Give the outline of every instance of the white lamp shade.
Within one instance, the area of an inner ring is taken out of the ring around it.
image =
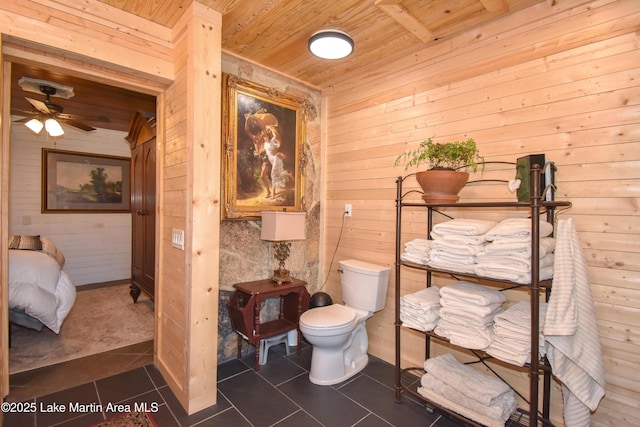
[[[324,59],[341,59],[353,53],[354,45],[353,41],[348,34],[338,30],[324,30],[313,34],[309,41],[309,49],[314,55]]]
[[[40,133],[44,126],[44,124],[39,120],[35,118],[33,118],[25,123],[25,126],[35,133],[38,134]]]
[[[261,212],[262,217],[261,240],[275,241],[303,240],[306,238],[305,231],[305,224],[306,212],[290,212],[268,211]]]
[[[47,132],[50,136],[55,137],[63,135],[64,133],[63,129],[57,121],[53,119],[47,119],[45,122],[45,127],[47,131]]]

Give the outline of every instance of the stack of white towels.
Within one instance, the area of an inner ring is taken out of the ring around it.
[[[508,308],[503,312],[495,316],[494,321],[493,334],[490,346],[485,350],[488,354],[496,358],[515,365],[522,366],[531,361],[531,306],[529,301],[521,301]],[[542,333],[547,306],[547,303],[540,303],[539,308],[539,321],[540,329],[538,354],[543,357],[546,353],[545,337]]]
[[[477,263],[474,268],[475,275],[510,281],[523,284],[530,283],[531,279],[531,220],[527,218],[510,218],[502,221],[486,233],[485,238],[489,242],[480,253],[476,254]],[[553,226],[545,221],[540,221],[539,230],[539,278],[544,281],[553,277],[553,251],[555,247],[555,239],[549,237],[553,231]]]
[[[401,255],[401,260],[426,265],[429,263],[429,254],[431,250],[431,245],[432,241],[427,239],[414,239],[404,244],[405,251]]]
[[[442,307],[439,313],[440,319],[434,331],[435,333],[448,339],[453,344],[471,349],[482,350],[486,349],[491,343],[494,317],[503,311],[502,305],[507,299],[502,292],[476,284],[462,281],[440,288],[440,303]]]
[[[402,325],[408,327],[425,332],[434,330],[439,320],[440,300],[439,288],[436,285],[420,290],[420,291],[402,296],[400,300],[400,318]]]
[[[457,218],[434,225],[431,234],[432,239],[429,265],[433,267],[457,272],[474,274],[474,266],[476,262],[476,254],[482,251],[487,242],[485,236],[497,223],[493,221]]]
[[[424,366],[426,372],[421,379],[421,387],[418,387],[418,392],[427,399],[441,406],[449,409],[465,417],[490,427],[504,427],[505,423],[517,409],[517,401],[515,392],[505,383],[494,377],[461,363],[451,353],[426,360]]]

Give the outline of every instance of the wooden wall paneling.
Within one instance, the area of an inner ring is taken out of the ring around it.
[[[188,340],[187,347],[189,374],[189,414],[216,404],[218,320],[220,204],[221,196],[221,135],[222,99],[221,38],[222,18],[218,12],[211,11],[198,3],[194,3],[194,17],[191,31],[190,54],[193,58],[190,73],[188,129],[191,130],[187,152],[190,169],[187,189],[192,188],[187,205],[188,212],[187,235],[191,236],[189,271],[191,286],[188,290]]]
[[[627,1],[589,3],[568,2],[550,11],[547,4],[541,4],[507,18],[496,20],[473,32],[484,36],[475,42],[459,43],[459,50],[420,62],[415,56],[350,80],[348,75],[327,95],[330,106],[327,135],[327,217],[339,217],[346,202],[354,205],[354,216],[347,219],[350,231],[342,235],[340,255],[392,263],[394,250],[387,240],[387,227],[359,214],[369,203],[378,206],[383,219],[394,215],[395,177],[406,172],[392,166],[396,155],[429,136],[445,139],[473,136],[480,144],[480,152],[489,160],[511,161],[525,153],[544,152],[559,165],[557,198],[570,200],[574,206],[558,218],[575,217],[589,270],[600,327],[608,382],[612,384],[592,419],[592,425],[608,425],[611,420],[633,425],[640,415],[628,396],[638,389],[638,379],[622,379],[621,372],[637,363],[639,298],[634,284],[639,284],[637,207],[638,165],[640,130],[638,77],[640,73],[637,24],[612,21],[627,14],[638,15],[637,5]],[[371,352],[392,361],[389,346],[393,345],[384,325],[389,317],[388,308],[368,321]],[[464,200],[514,199],[503,184],[467,186],[462,192]],[[405,217],[405,226],[413,238],[422,232],[420,215]],[[407,275],[400,286],[407,291],[424,286],[422,277]],[[486,178],[514,177],[513,168],[501,168],[484,173]],[[419,363],[423,353],[407,347],[408,354],[402,354],[407,364]],[[327,231],[327,248],[337,239],[339,228],[334,220]],[[491,38],[499,33],[497,40],[510,35],[507,49],[498,49]],[[560,404],[552,408],[554,420],[563,426]],[[470,64],[464,72],[450,74],[455,59],[459,68]],[[375,172],[371,178],[359,176],[364,168]],[[538,30],[551,35],[538,43]],[[413,343],[409,335],[408,341],[422,349],[421,339]],[[513,56],[508,63],[505,56],[510,48]],[[479,67],[470,65],[483,57]],[[461,36],[453,41],[460,42],[467,36]],[[588,7],[597,11],[591,16]]]
[[[23,2],[4,2],[0,8],[0,20],[6,21],[6,35],[26,40],[36,40],[40,44],[67,51],[67,55],[78,58],[85,57],[99,58],[108,63],[120,66],[128,72],[142,76],[146,74],[155,79],[164,79],[166,84],[172,79],[173,69],[171,62],[170,31],[163,27],[140,19],[132,15],[110,8],[107,14],[104,10],[107,6],[103,5],[99,15],[92,15],[84,9],[63,5],[58,2],[43,0],[34,0]],[[113,40],[119,40],[120,46],[135,53],[124,55],[114,46]],[[136,28],[138,21],[144,23]],[[59,27],[64,27],[65,31],[59,31]]]

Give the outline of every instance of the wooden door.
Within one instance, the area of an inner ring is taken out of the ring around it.
[[[132,199],[132,296],[136,302],[140,289],[153,298],[155,285],[155,198],[156,184],[155,180],[156,158],[156,141],[155,137],[150,140],[133,148],[131,160]]]

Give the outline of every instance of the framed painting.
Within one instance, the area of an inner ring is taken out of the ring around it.
[[[223,219],[258,219],[261,211],[275,210],[296,212],[304,210],[304,169],[306,161],[304,149],[307,116],[312,108],[308,102],[266,87],[250,82],[225,73],[223,91],[223,184],[224,188]]]
[[[42,213],[93,213],[130,212],[130,158],[48,149],[42,148]]]

